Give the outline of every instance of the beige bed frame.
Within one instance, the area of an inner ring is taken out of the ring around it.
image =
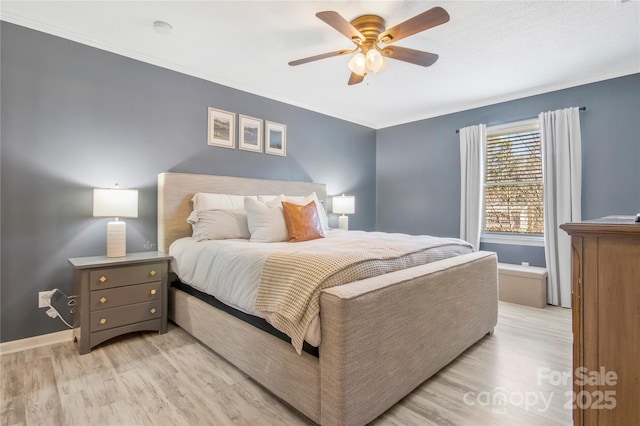
[[[362,425],[376,418],[493,329],[497,321],[497,261],[494,253],[476,252],[339,286],[322,292],[320,302],[322,341],[317,358],[305,353],[298,355],[290,344],[210,306],[196,298],[174,288],[170,289],[169,316],[174,322],[282,399],[317,423],[325,425]],[[275,194],[306,195],[315,190],[320,200],[326,199],[326,188],[323,184],[174,173],[163,173],[158,176],[158,248],[167,252],[174,239],[191,235],[190,227],[185,221],[191,209],[190,200],[195,191],[246,195]]]

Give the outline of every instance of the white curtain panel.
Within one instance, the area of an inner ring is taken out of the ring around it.
[[[482,212],[483,194],[484,160],[486,140],[486,128],[484,124],[462,128],[459,132],[460,143],[461,177],[461,200],[460,223],[460,238],[472,244],[476,250],[479,250]]]
[[[548,303],[565,307],[571,307],[571,241],[569,235],[558,228],[562,223],[581,221],[581,173],[582,165],[580,124],[578,107],[574,107],[556,111],[541,113],[539,117],[542,147],[544,200],[544,225],[545,257],[548,274],[547,287],[547,295]]]

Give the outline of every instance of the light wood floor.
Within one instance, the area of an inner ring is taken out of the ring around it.
[[[129,334],[102,344],[87,355],[79,356],[71,342],[1,356],[1,425],[307,425],[312,423],[272,395],[176,326],[170,324],[168,334],[145,333]],[[376,425],[571,425],[571,411],[563,406],[570,400],[571,383],[556,385],[560,372],[569,372],[571,367],[571,319],[569,310],[549,307],[541,310],[501,302],[498,326],[494,334],[486,337],[372,423]]]

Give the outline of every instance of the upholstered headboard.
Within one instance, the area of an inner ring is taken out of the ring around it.
[[[210,175],[177,173],[160,173],[158,177],[158,250],[167,252],[171,243],[177,239],[191,235],[191,226],[185,221],[192,210],[191,199],[195,193],[200,192],[241,195],[273,195],[282,194],[294,196],[301,196],[316,192],[319,200],[324,203],[326,199],[326,185],[312,182],[283,181]]]

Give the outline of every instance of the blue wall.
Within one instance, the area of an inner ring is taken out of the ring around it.
[[[640,74],[374,131],[375,130],[150,65],[8,23],[1,22],[1,91],[2,117],[0,157],[1,233],[0,305],[2,342],[64,330],[64,326],[37,308],[37,292],[57,288],[71,295],[71,270],[66,258],[105,254],[106,220],[91,218],[92,188],[118,184],[140,189],[139,218],[127,220],[128,251],[146,251],[156,240],[156,174],[168,171],[321,182],[328,184],[329,194],[349,193],[357,196],[357,214],[350,217],[350,228],[448,236],[459,236],[459,145],[455,129],[482,122],[489,125],[536,116],[539,112],[570,106],[587,106],[588,111],[581,113],[583,138],[583,218],[640,211]],[[287,158],[206,145],[207,110],[209,106],[287,124]],[[540,264],[540,248],[487,245],[483,248],[497,251],[502,262]],[[67,306],[57,308],[70,320]],[[335,216],[329,218],[334,226],[338,223]]]
[[[377,230],[459,237],[460,182],[459,139],[455,129],[480,123],[491,125],[535,117],[541,112],[575,106],[586,106],[587,110],[580,113],[583,155],[582,219],[591,219],[614,214],[637,214],[640,210],[640,73],[628,76],[576,87],[378,130],[377,135],[377,219],[376,226]],[[528,261],[532,265],[544,266],[544,248],[482,243],[480,248],[498,252],[499,261],[513,263]]]
[[[1,188],[1,342],[63,330],[64,326],[58,319],[52,320],[37,305],[37,292],[55,288],[71,295],[72,270],[66,260],[70,257],[106,254],[106,219],[92,218],[92,187],[110,187],[117,182],[121,187],[140,188],[139,218],[127,220],[127,246],[129,252],[147,251],[147,242],[156,243],[156,181],[158,173],[167,171],[320,182],[328,184],[329,195],[345,193],[357,196],[357,214],[350,217],[350,228],[372,230],[375,226],[375,130],[202,80],[11,24],[1,22],[1,101],[2,105]],[[207,146],[207,110],[210,106],[287,125],[287,157]],[[57,306],[65,318],[70,322],[69,307]],[[330,214],[330,223],[337,227],[337,217]]]

